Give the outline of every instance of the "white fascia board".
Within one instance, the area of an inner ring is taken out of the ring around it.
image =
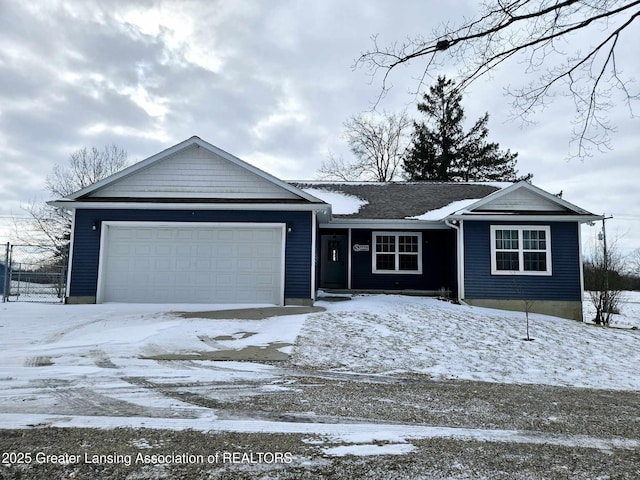
[[[506,222],[523,221],[530,222],[534,221],[549,222],[570,222],[587,223],[602,220],[602,216],[592,214],[584,215],[525,215],[516,213],[510,214],[494,214],[472,213],[466,214],[452,215],[446,218],[452,220],[477,221],[508,221]]]
[[[332,221],[320,224],[320,228],[338,228],[369,229],[391,229],[414,230],[426,230],[430,229],[441,230],[450,228],[442,221],[401,220],[383,219],[379,220],[373,219],[333,219]]]
[[[129,202],[106,202],[72,201],[58,200],[47,202],[47,204],[52,206],[69,210],[80,209],[114,209],[165,210],[271,210],[294,211],[317,211],[320,215],[324,215],[326,210],[330,215],[330,205],[324,203],[320,204],[296,204],[264,203],[191,203]]]
[[[191,138],[177,144],[154,155],[132,165],[110,176],[69,195],[65,198],[74,200],[92,192],[97,191],[105,187],[137,172],[145,169],[157,162],[193,144],[196,137]]]
[[[101,189],[135,173],[145,169],[167,157],[172,155],[181,150],[190,146],[195,145],[205,149],[214,154],[219,156],[236,165],[249,171],[291,193],[299,197],[314,203],[324,203],[323,201],[273,176],[227,152],[203,140],[196,136],[194,136],[125,169],[100,181],[93,184],[70,195],[66,198],[74,200],[90,193]]]

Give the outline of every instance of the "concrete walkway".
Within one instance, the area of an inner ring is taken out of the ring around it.
[[[254,320],[261,320],[275,316],[296,315],[320,312],[326,311],[324,307],[290,306],[285,306],[281,307],[267,307],[223,310],[196,312],[174,312],[183,318],[227,319]]]
[[[144,358],[160,361],[214,360],[219,361],[283,361],[288,359],[288,354],[281,350],[292,345],[289,343],[276,342],[265,345],[250,345],[240,349],[224,349],[191,353],[164,354]],[[325,311],[324,307],[290,306],[282,307],[266,307],[196,312],[176,312],[177,315],[183,318],[219,319],[262,320],[275,316],[298,315]],[[217,337],[209,340],[214,341],[231,340],[232,338]],[[244,332],[243,339],[253,336],[256,332]]]

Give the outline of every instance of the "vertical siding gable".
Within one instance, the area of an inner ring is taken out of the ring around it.
[[[580,266],[578,235],[579,224],[575,222],[495,222],[469,221],[464,223],[465,279],[465,298],[474,299],[518,299],[527,298],[533,300],[581,301]],[[490,225],[550,225],[551,232],[552,276],[503,275],[491,275],[491,264]]]
[[[300,199],[295,194],[197,145],[193,145],[155,163],[149,167],[139,171],[91,194],[90,197],[177,198],[269,199],[281,199],[285,200]]]

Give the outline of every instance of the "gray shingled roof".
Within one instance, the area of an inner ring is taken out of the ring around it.
[[[429,211],[441,208],[453,202],[468,199],[480,199],[500,189],[500,187],[493,185],[474,183],[395,182],[385,183],[369,182],[348,182],[338,183],[297,181],[289,183],[298,188],[305,189],[309,188],[341,193],[357,197],[368,202],[357,213],[348,215],[333,215],[338,218],[381,219],[402,219],[419,216]]]

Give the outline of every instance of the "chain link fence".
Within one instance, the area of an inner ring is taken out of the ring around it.
[[[0,289],[4,301],[41,302],[52,303],[64,301],[66,285],[68,254],[59,252],[47,245],[14,245],[7,243],[4,258],[0,258]]]

